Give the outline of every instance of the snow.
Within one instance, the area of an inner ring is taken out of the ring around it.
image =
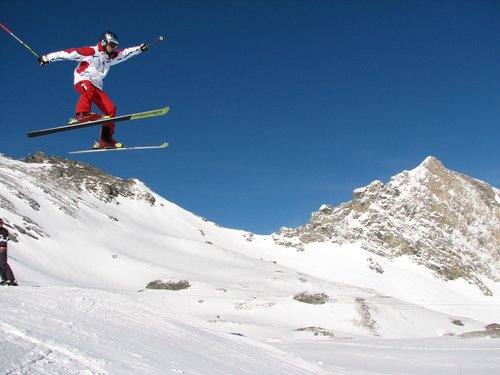
[[[192,374],[275,374],[340,373],[362,374],[393,373],[440,373],[444,374],[489,373],[498,368],[497,344],[491,339],[467,340],[449,337],[410,339],[387,339],[362,337],[312,340],[298,335],[284,339],[274,338],[264,341],[231,334],[233,328],[238,330],[238,325],[232,325],[225,330],[218,330],[199,320],[180,313],[169,302],[170,292],[137,292],[101,290],[65,286],[43,285],[39,287],[27,285],[20,288],[2,288],[0,292],[3,318],[0,324],[2,335],[0,364],[5,373],[44,373],[48,374],[79,373],[109,373],[113,374],[132,373],[162,374],[170,372]]]
[[[496,374],[500,372],[500,341],[489,337],[465,338],[460,334],[483,330],[487,324],[498,322],[500,307],[500,284],[491,281],[487,284],[494,296],[486,297],[476,287],[461,280],[446,282],[437,278],[427,269],[404,257],[391,260],[363,250],[358,245],[307,244],[302,251],[277,245],[272,238],[220,227],[189,212],[150,191],[145,185],[136,180],[135,189],[151,193],[156,200],[153,207],[143,200],[119,197],[108,204],[88,192],[74,192],[35,177],[45,165],[20,163],[0,156],[0,215],[17,235],[18,242],[10,241],[9,260],[21,287],[0,287],[0,374],[268,374]],[[153,280],[189,281],[191,288],[177,291],[144,289]],[[329,300],[319,305],[307,304],[293,299],[300,292],[327,294]],[[26,228],[26,217],[42,232],[35,237],[21,234],[14,226]],[[378,273],[369,268],[370,259],[385,271]]]
[[[441,337],[410,339],[399,339],[364,337],[312,338],[303,333],[296,333],[286,338],[271,337],[265,341],[237,334],[240,325],[223,323],[217,326],[180,312],[170,300],[172,292],[141,292],[91,289],[69,286],[26,284],[22,288],[0,288],[0,298],[2,311],[0,351],[0,365],[3,374],[165,374],[169,373],[202,374],[387,374],[397,373],[418,374],[493,374],[499,372],[498,345],[494,339],[467,340],[455,337]],[[262,327],[254,327],[252,331],[267,330]]]
[[[170,313],[166,302],[145,294],[85,289],[74,287],[43,286],[39,288],[1,289],[2,297],[9,299],[9,306],[3,312],[5,318],[0,324],[4,339],[1,345],[3,373],[43,373],[52,374],[73,372],[128,374],[133,373],[164,374],[168,371],[195,374],[261,373],[300,374],[306,371],[316,371],[317,367],[282,351],[249,339],[216,332],[189,318]]]

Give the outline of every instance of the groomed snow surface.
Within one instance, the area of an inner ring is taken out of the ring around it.
[[[427,338],[390,338],[344,335],[334,338],[289,332],[281,337],[273,334],[272,321],[262,324],[224,321],[213,316],[220,323],[209,323],[171,307],[193,299],[186,297],[172,297],[173,292],[137,292],[101,290],[67,286],[44,285],[36,286],[28,283],[20,288],[0,288],[2,316],[0,324],[0,366],[2,374],[167,374],[172,373],[195,374],[497,374],[499,367],[499,346],[494,338],[465,339],[451,336]],[[287,316],[284,312],[281,321],[276,320],[276,327],[286,324]],[[206,297],[206,303],[222,304],[218,299]],[[266,332],[270,333],[268,339],[260,339]],[[245,336],[239,335],[246,324]]]

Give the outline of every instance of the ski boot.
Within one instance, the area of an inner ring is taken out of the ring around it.
[[[100,136],[100,140],[94,144],[94,149],[99,148],[119,148],[123,147],[123,144],[113,139],[114,127],[104,126],[102,126],[101,129]]]
[[[70,125],[87,122],[94,121],[101,119],[102,117],[104,117],[99,114],[92,112],[81,112],[76,114],[76,119],[74,118],[70,118],[69,123]]]
[[[123,144],[113,139],[109,140],[101,139],[100,141],[96,141],[93,147],[93,149],[110,148],[119,148],[123,147]]]
[[[14,280],[3,280],[0,284],[0,285],[13,286],[18,286],[18,283]]]

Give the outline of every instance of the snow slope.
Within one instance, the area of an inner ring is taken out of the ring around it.
[[[444,337],[409,339],[386,339],[378,337],[311,337],[297,333],[295,337],[260,340],[236,335],[237,325],[219,327],[182,313],[174,308],[168,292],[141,293],[43,285],[39,287],[25,285],[19,288],[0,288],[1,314],[0,368],[2,374],[164,374],[174,373],[195,374],[453,374],[498,374],[499,362],[498,355],[499,347],[495,340],[484,338],[469,340],[456,337]]]
[[[222,228],[181,208],[152,192],[139,181],[133,181],[133,197],[117,195],[110,200],[103,200],[99,190],[71,189],[64,181],[47,178],[51,164],[25,163],[0,156],[0,216],[5,219],[16,239],[9,244],[9,260],[22,287],[0,288],[0,371],[6,374],[65,374],[69,373],[150,374],[180,373],[193,374],[385,374],[390,373],[491,374],[500,372],[500,345],[484,330],[487,325],[498,322],[500,287],[496,282],[489,285],[494,295],[488,298],[471,285],[459,280],[448,282],[435,278],[429,270],[404,258],[393,260],[375,256],[354,245],[309,244],[301,251],[277,245],[270,236],[257,236],[247,232]],[[177,281],[188,280],[190,288],[182,290],[151,290],[144,287],[153,280]],[[322,304],[303,303],[293,298],[302,292],[325,297]],[[385,271],[382,275],[369,268],[368,258],[382,266]],[[481,332],[471,338],[460,336],[470,332]]]
[[[0,290],[2,300],[9,299],[9,306],[1,306],[4,318],[0,324],[3,339],[0,345],[2,373],[36,373],[59,374],[75,373],[150,374],[180,373],[199,374],[255,374],[259,373],[298,374],[318,371],[318,367],[275,348],[257,341],[216,332],[187,317],[174,314],[168,310],[166,303],[151,299],[137,293],[121,293],[99,290],[70,287],[43,286],[39,288],[24,287]]]

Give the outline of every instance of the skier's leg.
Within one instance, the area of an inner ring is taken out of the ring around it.
[[[0,273],[3,281],[7,281],[7,280],[11,281],[15,281],[15,279],[11,268],[7,262],[7,251],[0,251]]]
[[[94,95],[94,102],[103,113],[107,116],[112,117],[116,117],[116,107],[107,94],[96,87]],[[115,128],[115,123],[107,123],[101,127],[101,131],[100,136],[101,143],[106,143],[107,146],[110,143],[114,143],[113,136]]]
[[[94,99],[96,87],[89,81],[81,81],[75,84],[75,90],[81,94],[76,106],[75,110],[78,121],[82,122],[87,121],[92,121],[101,118],[101,116],[97,114],[93,114],[91,110],[91,106]]]

